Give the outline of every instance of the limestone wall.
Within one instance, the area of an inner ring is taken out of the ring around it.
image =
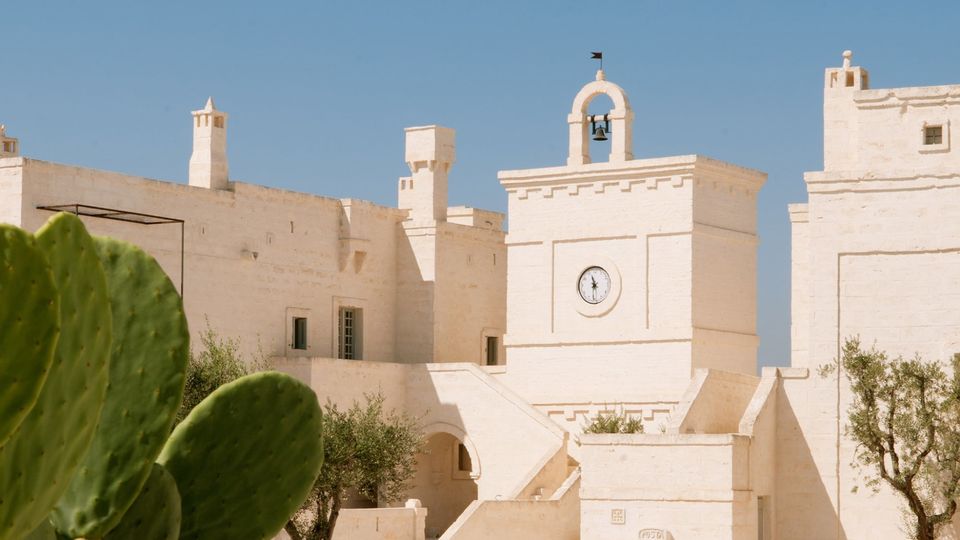
[[[22,221],[23,202],[22,197],[22,168],[23,158],[14,157],[10,158],[0,158],[0,215],[5,222],[19,225]]]
[[[960,86],[956,85],[886,89],[864,89],[857,86],[824,88],[825,150],[825,170],[859,171],[863,170],[882,171],[896,170],[908,173],[926,170],[957,170],[960,166],[960,155],[955,150],[956,144],[954,131],[960,123],[960,110],[957,106]],[[924,144],[924,129],[928,126],[942,126],[942,144]]]
[[[919,356],[931,361],[941,361],[960,350],[960,317],[956,308],[960,295],[960,155],[955,150],[950,131],[960,117],[957,86],[869,90],[864,69],[848,66],[827,69],[824,94],[824,170],[804,174],[809,201],[790,208],[793,229],[792,332],[792,371],[785,370],[777,406],[777,538],[903,538],[902,503],[886,486],[874,494],[857,468],[852,466],[855,446],[845,432],[847,411],[852,399],[845,377],[819,377],[816,368],[835,361],[846,338],[859,336],[864,347],[876,346],[892,355]],[[924,127],[942,126],[941,144],[924,144]]]
[[[759,384],[759,378],[749,375],[711,370],[697,370],[687,391],[674,411],[667,429],[667,433],[710,433],[717,434],[738,432],[741,419]]]
[[[503,363],[502,339],[505,331],[507,258],[503,231],[484,224],[484,228],[477,228],[457,223],[445,223],[439,228],[437,251],[438,276],[435,308],[435,361],[445,362],[486,361],[486,335],[498,338],[497,355],[499,363]]]
[[[383,539],[398,540],[425,540],[424,523],[429,511],[425,508],[414,507],[410,508],[347,509],[341,510],[333,536],[333,540],[379,540]]]
[[[368,359],[391,360],[394,352],[394,314],[397,225],[403,214],[399,211],[357,201],[342,201],[235,182],[232,191],[214,190],[26,159],[23,168],[23,214],[19,224],[33,231],[53,215],[35,206],[79,203],[184,219],[184,301],[195,344],[206,319],[221,336],[240,340],[244,353],[255,354],[259,344],[267,355],[336,355],[335,316],[338,305],[344,303],[365,307],[363,355]],[[141,225],[103,219],[83,218],[91,232],[121,238],[141,246],[155,256],[177,286],[181,280],[179,225]],[[341,269],[341,223],[348,221],[344,214],[348,207],[354,235],[364,238],[366,256],[359,270],[352,262]],[[292,349],[292,316],[308,317],[308,347],[304,352]]]
[[[581,539],[586,540],[636,539],[642,529],[659,529],[668,531],[676,538],[747,539],[756,537],[757,513],[751,512],[750,471],[750,437],[736,434],[716,435],[661,435],[646,434],[642,435],[582,435],[583,454],[581,488]]]
[[[579,502],[580,474],[575,471],[567,479],[554,496],[543,500],[495,500],[477,501],[471,504],[461,516],[442,536],[440,540],[485,540],[493,537],[502,540],[578,540],[580,536],[580,511]]]
[[[498,176],[508,192],[511,230],[507,240],[510,263],[508,270],[507,371],[496,376],[572,433],[579,433],[582,423],[599,411],[615,408],[643,418],[647,431],[660,431],[696,368],[706,367],[753,374],[756,368],[755,303],[756,193],[765,178],[764,174],[699,156],[662,158],[502,172]],[[576,285],[579,275],[592,264],[608,270],[612,281],[611,296],[595,306],[580,298]]]
[[[459,209],[458,219],[470,218],[478,227],[455,223],[443,228],[442,261],[433,256],[414,256],[418,239],[400,225],[408,212],[350,199],[340,200],[235,182],[227,189],[209,189],[21,158],[0,159],[0,220],[35,230],[53,214],[35,207],[43,205],[81,204],[183,219],[183,272],[181,268],[181,228],[179,224],[145,225],[105,219],[83,218],[92,234],[108,235],[135,243],[155,256],[178,288],[182,277],[185,306],[196,348],[207,321],[222,338],[238,339],[244,355],[338,357],[338,321],[341,306],[362,309],[361,357],[367,360],[417,362],[438,360],[484,362],[484,333],[501,336],[505,322],[505,250],[497,213]],[[293,349],[293,317],[307,317],[307,349]],[[436,295],[437,278],[446,292]],[[443,336],[442,346],[436,347],[437,335]]]

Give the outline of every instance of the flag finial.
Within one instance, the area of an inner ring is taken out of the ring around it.
[[[602,72],[603,66],[603,53],[600,51],[594,51],[596,52],[591,52],[591,59],[598,59],[600,62],[600,69]]]

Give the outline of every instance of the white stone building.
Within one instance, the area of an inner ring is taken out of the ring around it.
[[[447,205],[448,176],[455,157],[453,130],[435,126],[407,128],[405,158],[412,175],[398,180],[398,209],[352,200],[336,200],[230,181],[226,154],[227,115],[209,103],[193,114],[194,144],[188,186],[20,158],[18,141],[0,133],[0,219],[34,230],[49,216],[49,207],[71,205],[94,232],[131,240],[152,252],[181,287],[195,337],[207,323],[224,337],[239,338],[247,354],[261,347],[282,368],[308,381],[322,399],[347,404],[368,391],[381,391],[389,404],[421,417],[428,439],[410,495],[424,507],[351,509],[342,513],[337,538],[552,539],[844,539],[905,537],[899,500],[888,490],[851,492],[859,477],[850,464],[854,444],[842,434],[849,391],[839,379],[818,377],[816,368],[836,358],[844,337],[856,335],[891,352],[943,360],[960,348],[960,155],[951,145],[951,126],[960,122],[960,86],[870,90],[866,70],[852,66],[846,52],[842,67],[827,69],[824,84],[824,171],[807,173],[808,203],[792,205],[792,367],[757,370],[756,301],[757,196],[766,174],[697,155],[634,160],[631,137],[633,114],[625,92],[599,74],[576,95],[568,118],[571,145],[565,166],[499,173],[509,199],[509,235],[502,234],[502,214]],[[582,435],[587,417],[613,408],[643,418],[645,435]],[[588,142],[596,123],[610,130],[610,159],[592,163]],[[587,106],[602,93],[615,105],[605,117],[588,117]]]

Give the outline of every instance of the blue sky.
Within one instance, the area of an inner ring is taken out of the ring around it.
[[[960,14],[959,3],[845,2],[684,2],[680,1],[584,2],[447,2],[6,2],[0,8],[3,31],[0,59],[0,120],[29,157],[185,182],[191,143],[190,110],[201,108],[208,94],[230,115],[229,152],[232,179],[339,197],[354,197],[395,205],[395,178],[407,173],[402,159],[404,126],[438,123],[457,129],[457,162],[451,176],[450,203],[506,211],[506,197],[496,180],[497,170],[559,165],[565,161],[567,137],[565,118],[575,92],[595,74],[589,51],[604,50],[606,76],[626,89],[635,111],[634,152],[636,157],[698,153],[766,171],[770,177],[759,198],[759,323],[761,365],[786,365],[789,361],[789,227],[785,204],[806,200],[802,172],[822,168],[822,69],[840,64],[842,49],[854,50],[854,63],[868,68],[874,88],[960,83],[960,43],[954,38]]]

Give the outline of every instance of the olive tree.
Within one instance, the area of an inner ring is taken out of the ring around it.
[[[285,530],[293,540],[331,540],[345,496],[352,490],[374,503],[391,503],[404,495],[415,472],[416,462],[415,457],[422,447],[423,439],[417,421],[408,415],[394,411],[385,412],[383,395],[366,395],[366,404],[355,402],[348,410],[342,410],[328,401],[324,413],[324,462],[311,494],[298,511],[285,526]]]
[[[850,383],[853,401],[848,411],[847,435],[857,444],[853,463],[865,475],[866,485],[877,491],[884,482],[901,496],[908,509],[908,523],[916,540],[933,540],[942,526],[950,522],[957,509],[957,498],[960,493],[960,354],[954,356],[947,370],[938,362],[925,361],[918,356],[912,359],[892,358],[875,348],[863,350],[858,338],[850,338],[843,345],[840,367]],[[836,371],[837,363],[820,368],[824,377]]]
[[[191,351],[185,379],[184,395],[176,418],[175,425],[180,423],[194,407],[220,386],[254,372],[267,370],[271,367],[262,353],[246,362],[239,352],[239,342],[235,339],[220,337],[210,326],[208,321],[206,328],[200,335],[200,349]]]

